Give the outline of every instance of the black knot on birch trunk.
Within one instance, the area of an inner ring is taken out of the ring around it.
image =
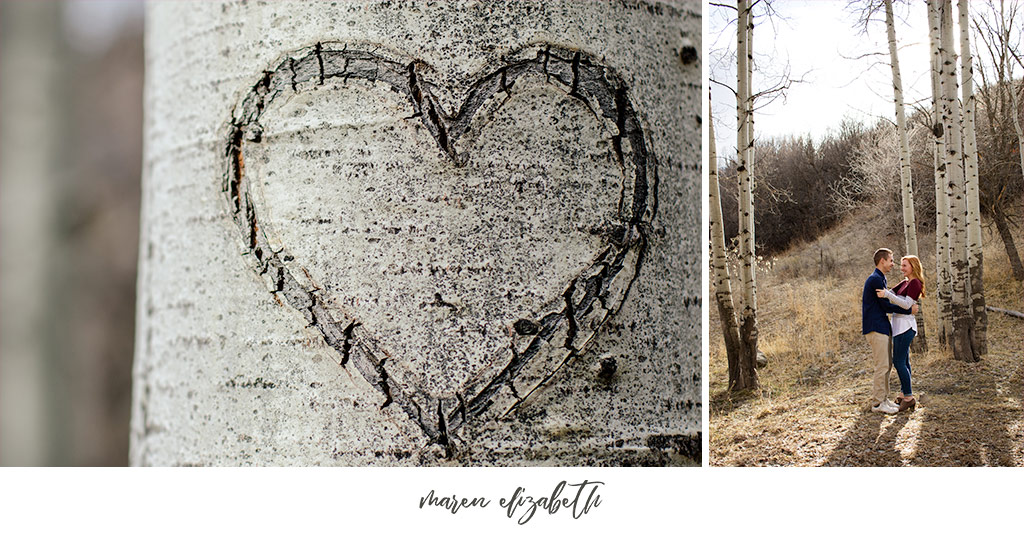
[[[611,357],[602,360],[600,364],[600,369],[598,373],[598,377],[606,381],[611,380],[617,370],[617,364],[615,359]]]
[[[694,63],[698,58],[697,51],[695,47],[691,45],[686,45],[688,46],[683,46],[680,52],[680,59],[684,65],[690,65]]]

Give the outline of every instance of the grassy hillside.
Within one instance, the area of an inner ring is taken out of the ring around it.
[[[875,218],[868,212],[857,214],[814,242],[801,244],[762,265],[758,273],[760,348],[768,357],[768,365],[759,370],[760,392],[737,396],[727,392],[727,366],[717,309],[710,301],[710,424],[710,465],[893,466],[931,466],[1024,465],[1024,321],[989,311],[988,354],[980,364],[956,362],[949,350],[940,348],[933,334],[936,323],[935,300],[926,298],[923,304],[929,352],[911,354],[915,394],[919,399],[916,411],[889,416],[869,412],[871,374],[868,345],[861,333],[861,293],[864,280],[873,269],[871,256],[876,247],[890,247],[898,260],[904,249],[902,236],[877,234]],[[992,229],[985,232],[984,275],[987,305],[1019,311],[1024,310],[1024,284],[1013,281],[1005,250]],[[928,282],[934,283],[934,234],[918,237]],[[889,388],[898,395],[899,383],[894,370]],[[1024,247],[1024,232],[1016,230],[1017,248]],[[892,284],[901,277],[896,269],[888,277]]]

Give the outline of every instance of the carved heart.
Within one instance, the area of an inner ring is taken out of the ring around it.
[[[469,87],[456,113],[445,111],[423,62],[397,61],[378,52],[320,43],[290,54],[251,89],[232,113],[224,190],[255,270],[263,276],[275,297],[302,313],[341,357],[341,366],[351,364],[385,396],[384,406],[398,404],[432,441],[447,446],[451,434],[470,419],[485,414],[510,413],[584,348],[624,302],[645,258],[648,227],[656,211],[657,170],[654,157],[621,78],[586,53],[540,45],[517,51]],[[537,150],[551,157],[538,163]],[[524,128],[521,117],[533,118]]]

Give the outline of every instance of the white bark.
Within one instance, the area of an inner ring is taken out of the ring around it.
[[[753,21],[750,1],[740,0],[737,4],[738,15],[737,28],[737,122],[738,182],[738,219],[739,267],[741,287],[738,317],[741,345],[738,374],[731,387],[739,391],[757,387],[756,371],[754,367],[757,348],[755,233],[754,224],[753,191],[753,147],[752,50]]]
[[[970,275],[970,301],[974,323],[975,347],[982,356],[986,353],[986,336],[987,316],[983,288],[983,259],[978,168],[978,152],[976,138],[975,118],[976,100],[973,90],[973,62],[969,38],[968,0],[958,0],[959,18],[963,115],[965,176],[967,215],[967,250]]]
[[[967,214],[964,176],[961,108],[957,96],[956,60],[952,27],[952,0],[943,0],[941,10],[941,52],[943,57],[941,77],[942,81],[944,129],[947,133],[946,156],[946,174],[951,194],[949,223],[951,238],[950,250],[953,330],[952,339],[954,355],[958,360],[974,361],[978,358],[973,345],[973,318],[969,306],[969,273],[966,236],[967,232],[966,218]]]
[[[699,173],[690,165],[699,153],[700,66],[679,61],[683,39],[700,42],[700,13],[686,4],[535,2],[501,3],[248,4],[170,3],[153,5],[147,19],[147,123],[131,463],[175,465],[679,464],[699,460],[700,405],[699,282]]]
[[[938,0],[929,0],[928,6],[931,52],[931,71],[934,154],[936,209],[936,279],[935,284],[939,342],[947,342],[952,333],[952,299],[950,282],[951,274],[949,251],[950,239],[950,230],[948,222],[950,207],[948,191],[949,183],[946,179],[945,152],[945,132],[942,110],[942,85],[940,74],[942,67],[942,59],[940,51],[940,18]]]
[[[963,113],[965,175],[967,202],[968,247],[970,255],[970,267],[974,267],[981,254],[981,231],[978,186],[978,161],[975,122],[976,100],[973,90],[973,62],[969,38],[968,7],[967,0],[958,0],[959,18],[962,92]]]
[[[891,0],[885,0],[885,7],[887,31],[894,93],[894,102],[896,114],[900,151],[900,177],[901,181],[905,245],[906,253],[917,256],[918,250],[915,220],[909,144],[905,118],[903,94]]]
[[[730,389],[740,378],[740,337],[735,312],[730,271],[724,233],[723,216],[721,205],[716,146],[714,134],[713,121],[709,114],[708,124],[709,178],[709,203],[708,207],[712,264],[715,281],[715,297],[726,347],[730,380]],[[713,109],[709,104],[709,111]]]
[[[746,173],[746,201],[747,205],[746,218],[747,239],[746,241],[747,255],[750,261],[749,266],[749,273],[744,276],[744,309],[748,310],[745,316],[756,320],[756,244],[755,221],[753,206],[755,144],[753,106],[754,108],[753,77],[753,30],[754,22],[751,2],[747,6],[745,41],[746,49],[746,71],[744,79],[744,92],[746,107],[745,115],[746,131],[745,135],[746,143],[746,155],[744,162]]]
[[[727,302],[732,309],[732,291],[724,233],[723,218],[722,214],[716,150],[712,118],[709,117],[708,123],[709,165],[709,224],[711,236],[711,247],[712,263],[715,280],[716,297],[721,302]],[[731,321],[732,329],[735,329],[735,318]],[[729,320],[722,320],[725,325]]]
[[[753,311],[753,298],[750,292],[753,288],[754,272],[752,214],[752,181],[748,162],[750,141],[749,105],[750,97],[748,80],[750,56],[748,47],[750,8],[748,0],[738,0],[737,5],[738,14],[737,27],[737,115],[738,199],[738,238],[740,265],[741,290],[740,313],[741,318],[749,317]]]

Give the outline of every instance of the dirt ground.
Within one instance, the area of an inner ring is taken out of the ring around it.
[[[802,245],[760,267],[758,275],[759,348],[767,355],[769,365],[758,370],[761,387],[756,393],[732,394],[727,391],[728,372],[718,316],[710,289],[710,421],[709,426],[710,464],[716,466],[1024,466],[1024,320],[989,311],[988,354],[978,364],[958,361],[935,341],[935,301],[923,301],[928,352],[911,352],[914,390],[919,399],[916,411],[889,416],[868,411],[871,379],[868,346],[860,332],[860,295],[864,279],[872,269],[870,256],[876,246],[890,246],[900,256],[901,239],[891,236],[874,246],[859,231],[865,223],[854,220],[813,243]],[[1013,281],[1006,255],[997,237],[986,234],[984,279],[987,305],[1013,310],[1024,311],[1024,283]],[[922,237],[922,256],[928,280],[930,266],[934,272],[934,237]],[[893,370],[890,385],[894,397],[899,391],[899,381]]]

